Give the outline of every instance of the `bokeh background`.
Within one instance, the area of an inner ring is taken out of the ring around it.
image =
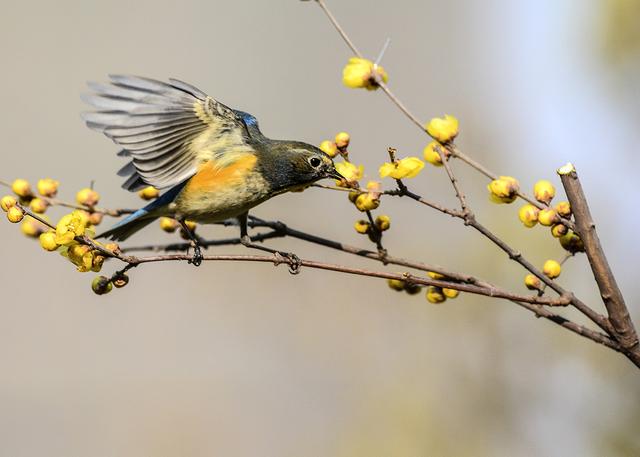
[[[133,272],[130,286],[99,298],[88,289],[92,274],[79,274],[58,255],[44,253],[9,223],[1,223],[0,274],[0,456],[483,456],[640,456],[640,376],[626,359],[533,316],[509,303],[466,295],[436,307],[422,297],[394,293],[381,281],[308,270],[294,278],[282,267],[248,264],[150,265]],[[78,113],[84,109],[79,97],[87,80],[104,80],[108,72],[187,80],[229,105],[255,114],[267,136],[304,140],[316,144],[343,129],[352,134],[351,155],[373,179],[389,145],[406,155],[419,155],[427,141],[381,94],[346,89],[340,82],[341,68],[351,54],[312,1],[114,1],[106,2],[4,2],[0,19],[1,179],[53,177],[62,180],[61,197],[70,198],[93,179],[107,207],[132,207],[142,202],[119,188],[117,146],[83,126]],[[527,189],[539,178],[555,179],[555,168],[571,160],[578,167],[609,258],[636,321],[640,323],[637,234],[639,225],[640,7],[636,0],[450,1],[328,2],[362,51],[374,58],[387,37],[393,39],[383,62],[398,95],[423,119],[450,112],[461,119],[460,147],[499,173],[517,176]],[[523,272],[479,235],[450,218],[397,199],[381,206],[394,222],[384,241],[391,252],[474,273],[521,291]],[[351,226],[358,215],[342,194],[312,188],[304,193],[281,196],[256,209],[254,214],[354,244],[369,245]],[[489,205],[482,177],[455,163],[478,217],[538,264],[563,253],[545,229],[524,230],[516,218],[516,207]],[[584,257],[570,260],[560,280],[595,306],[599,303]],[[410,184],[432,199],[456,204],[442,170],[429,167]],[[310,258],[364,266],[367,262],[288,240],[270,243]],[[130,242],[168,242],[171,237],[152,226]],[[231,237],[231,229],[205,227],[201,234]],[[241,248],[223,248],[215,252],[242,252]]]

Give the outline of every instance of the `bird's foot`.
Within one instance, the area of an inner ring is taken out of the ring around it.
[[[200,248],[199,244],[195,243],[194,244],[194,252],[192,258],[187,262],[197,267],[201,265],[202,262],[204,257]]]
[[[288,264],[290,274],[299,274],[302,264],[300,258],[296,254],[272,249],[252,242],[251,238],[247,235],[243,235],[240,240],[242,245],[246,247],[271,253],[275,256],[276,264],[284,263]]]

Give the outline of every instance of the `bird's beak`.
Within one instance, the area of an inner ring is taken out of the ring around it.
[[[328,178],[332,178],[338,180],[344,180],[345,178],[334,168],[332,168],[332,169],[328,171],[327,176]]]

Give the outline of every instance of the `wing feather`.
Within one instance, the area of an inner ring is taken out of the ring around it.
[[[142,77],[121,75],[109,75],[110,84],[88,83],[92,93],[83,95],[83,100],[97,110],[82,114],[87,126],[104,134],[122,148],[118,155],[131,158],[130,162],[121,169],[118,174],[129,177],[122,186],[130,190],[136,190],[147,185],[163,188],[177,185],[192,176],[201,162],[212,159],[239,148],[245,150],[250,149],[247,143],[251,133],[242,115],[210,97],[192,85],[172,78],[168,83]]]

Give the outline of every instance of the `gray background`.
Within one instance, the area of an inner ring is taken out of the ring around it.
[[[1,223],[0,280],[0,456],[197,456],[638,455],[640,410],[638,372],[621,357],[503,302],[467,296],[433,307],[423,297],[392,293],[382,281],[307,270],[297,277],[267,265],[208,263],[197,269],[185,264],[150,265],[132,273],[132,285],[100,298],[89,292],[90,274],[81,275],[56,254],[47,254],[8,223]],[[108,207],[140,206],[140,199],[121,190],[115,144],[84,127],[78,116],[85,80],[104,80],[107,73],[132,73],[158,78],[176,77],[192,83],[229,105],[255,114],[267,135],[317,143],[343,129],[352,133],[352,156],[374,179],[390,145],[405,155],[420,155],[427,140],[379,93],[349,90],[340,85],[341,69],[350,54],[315,4],[290,1],[117,2],[5,2],[0,20],[1,179],[53,177],[62,180],[61,196],[69,199],[92,179]],[[393,89],[421,119],[452,112],[461,120],[460,147],[501,174],[516,175],[527,189],[540,178],[555,179],[555,169],[571,159],[579,168],[611,262],[637,321],[640,286],[637,280],[638,174],[638,12],[621,1],[377,1],[329,2],[362,51],[374,58],[387,36],[393,39],[384,61]],[[454,220],[403,201],[387,201],[381,208],[394,222],[385,242],[390,251],[477,274],[522,291],[522,272],[486,241]],[[283,195],[257,208],[255,214],[358,245],[369,246],[351,227],[358,214],[341,194],[312,189],[302,194]],[[472,204],[484,222],[539,263],[562,252],[544,229],[523,230],[512,207],[489,205],[482,178],[456,163]],[[434,200],[456,204],[442,170],[429,167],[411,184]],[[560,281],[597,305],[584,257],[571,260]],[[305,257],[362,266],[368,263],[292,241],[271,242]],[[172,240],[154,226],[137,236],[131,243]],[[212,236],[232,236],[232,230],[209,226],[200,232]],[[223,248],[214,252],[245,252],[240,248]]]

